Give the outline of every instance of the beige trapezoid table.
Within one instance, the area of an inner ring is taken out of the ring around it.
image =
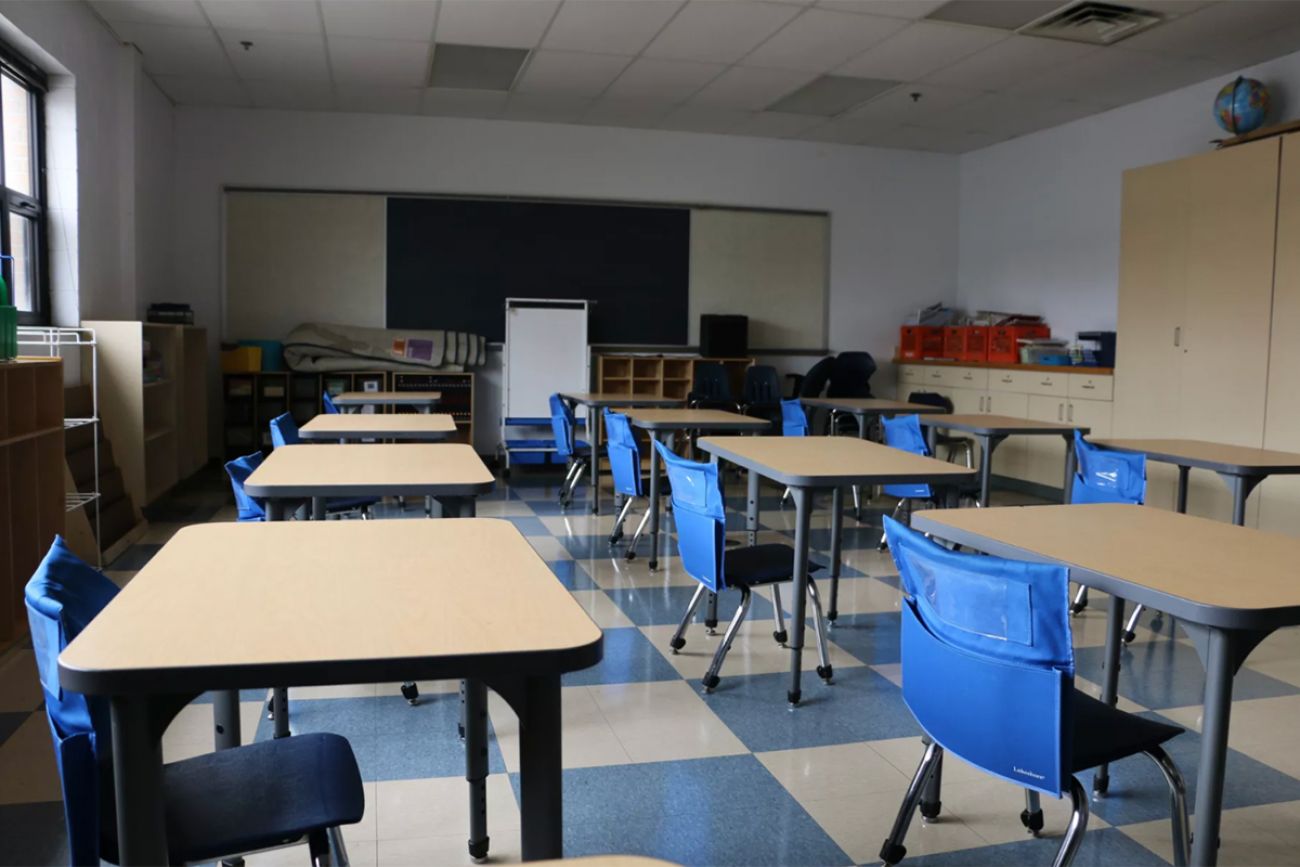
[[[1300,624],[1300,581],[1295,580],[1300,559],[1300,539],[1149,507],[1117,504],[1082,504],[916,513],[912,521],[917,529],[979,551],[1008,558],[1062,564],[1070,569],[1070,579],[1110,593],[1102,699],[1113,705],[1117,701],[1121,630],[1125,599],[1172,614],[1193,641],[1206,669],[1200,756],[1197,772],[1192,864],[1213,865],[1217,857],[1234,675],[1254,648],[1275,629]],[[1104,766],[1094,780],[1094,790],[1106,792],[1108,779]]]
[[[382,682],[404,679],[466,679],[479,685],[470,698],[486,720],[486,683],[499,693],[520,716],[522,845],[525,860],[562,857],[560,674],[596,665],[603,656],[603,634],[517,530],[501,519],[467,519],[454,522],[417,520],[206,524],[182,528],[59,657],[60,684],[70,690],[107,698],[111,708],[119,847],[122,865],[164,865],[167,855],[162,786],[161,736],[168,723],[191,699],[208,690]],[[471,804],[486,803],[486,723],[482,751],[467,743]],[[231,623],[241,623],[240,640],[231,641]],[[238,744],[238,712],[232,717]]]
[[[652,440],[662,441],[667,448],[672,449],[675,434],[680,431],[763,433],[771,428],[772,421],[720,410],[706,409],[672,409],[632,408],[624,413],[633,426],[647,431]],[[647,566],[653,571],[658,566],[660,509],[660,460],[657,450],[652,447],[650,451],[650,486],[649,497],[650,521],[650,553]],[[715,620],[714,607],[710,606],[710,621]]]
[[[341,393],[331,398],[334,404],[347,412],[356,412],[365,406],[407,406],[419,408],[423,412],[429,412],[442,398],[441,391],[352,391]]]
[[[445,413],[413,414],[366,414],[362,413],[332,414],[318,414],[299,429],[300,438],[305,441],[343,442],[370,439],[417,442],[445,441],[456,434],[454,416]]]
[[[792,705],[800,701],[801,662],[804,634],[808,568],[810,520],[815,492],[829,489],[832,493],[831,609],[836,603],[839,570],[843,488],[854,485],[929,484],[946,488],[950,493],[940,501],[955,502],[956,486],[974,480],[975,470],[860,439],[845,437],[710,437],[700,439],[699,448],[717,458],[747,469],[747,524],[750,544],[755,544],[759,517],[759,481],[762,476],[791,489],[796,507],[793,609],[790,635],[791,681],[787,697]]]

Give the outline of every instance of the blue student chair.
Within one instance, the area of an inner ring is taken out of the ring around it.
[[[272,419],[269,424],[273,447],[278,448],[288,445],[302,445],[297,424],[287,411]],[[350,498],[331,498],[326,501],[326,515],[337,515],[347,512],[358,512],[363,519],[370,519],[370,508],[380,502],[379,497],[354,497]]]
[[[313,733],[225,750],[164,765],[162,786],[167,824],[168,859],[172,863],[202,862],[307,840],[313,863],[347,863],[339,826],[359,822],[364,812],[364,794],[358,766],[348,741],[337,734]],[[117,594],[118,588],[101,573],[81,562],[58,536],[25,589],[27,612],[63,796],[71,865],[98,865],[102,859],[117,863],[118,853],[112,774],[113,763],[109,703],[104,697],[81,695],[59,686],[57,657]]]
[[[322,404],[325,414],[340,414],[340,408],[334,403],[330,394],[327,390],[322,393]]]
[[[917,414],[881,418],[881,422],[886,445],[929,458],[930,454]],[[898,499],[893,515],[894,519],[910,522],[910,514],[915,501],[928,502],[933,501],[933,491],[929,484],[894,484],[881,487],[884,493]],[[883,551],[888,547],[887,537],[883,533],[878,545],[878,550]]]
[[[245,492],[244,485],[248,478],[264,461],[264,455],[260,451],[233,459],[224,465],[231,484],[237,508],[237,521],[242,522],[261,522],[267,519],[265,508],[262,502],[250,496]]]
[[[795,552],[791,547],[778,543],[726,548],[725,505],[717,464],[699,463],[678,457],[657,440],[654,445],[666,467],[670,484],[679,552],[685,570],[699,584],[669,645],[675,655],[685,644],[684,634],[706,592],[717,594],[734,587],[741,593],[741,600],[703,680],[704,689],[711,691],[720,683],[719,671],[750,606],[752,588],[771,585],[776,629],[773,637],[783,646],[787,638],[778,584],[792,580]],[[829,683],[834,673],[829,661],[820,599],[814,581],[809,577],[808,588],[813,607],[820,662],[816,673]],[[809,562],[809,572],[820,568]]]
[[[1037,795],[1070,796],[1074,811],[1053,865],[1069,865],[1082,841],[1089,815],[1087,792],[1074,774],[1143,752],[1160,768],[1170,790],[1175,865],[1186,865],[1189,854],[1187,807],[1182,774],[1160,746],[1182,732],[1181,728],[1121,711],[1074,689],[1075,664],[1068,610],[1068,570],[1061,566],[1029,563],[951,551],[887,517],[885,527],[903,585],[901,656],[904,701],[930,740],[881,855],[885,864],[897,864],[905,855],[904,839],[913,813],[921,804],[924,815],[937,815],[937,776],[945,750],[988,773],[1026,789],[1027,809],[1021,818],[1033,833],[1042,827]],[[928,788],[934,811],[927,814],[923,800]]]
[[[606,435],[606,455],[609,460],[615,493],[624,497],[623,504],[609,538],[610,545],[616,544],[623,537],[623,525],[634,501],[647,495],[649,477],[642,473],[640,451],[629,421],[625,415],[604,409],[604,428]],[[625,559],[630,561],[636,558],[636,548],[650,517],[649,503],[625,552]]]
[[[557,393],[551,395],[549,399],[552,429],[555,441],[556,456],[566,461],[566,475],[559,492],[559,505],[565,507],[571,505],[574,493],[583,473],[589,469],[593,458],[591,445],[576,438],[576,419],[572,409]],[[598,496],[598,492],[593,491],[593,496]]]

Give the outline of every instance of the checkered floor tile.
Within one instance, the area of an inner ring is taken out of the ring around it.
[[[677,655],[667,645],[695,586],[675,556],[668,531],[657,571],[647,569],[648,538],[631,562],[607,542],[614,516],[608,492],[596,517],[585,489],[567,512],[555,503],[558,478],[520,471],[478,504],[478,515],[508,519],[528,538],[562,584],[607,633],[603,663],[563,678],[565,854],[637,853],[693,865],[829,865],[874,863],[921,750],[918,729],[901,698],[898,638],[898,581],[888,555],[875,550],[887,501],[866,502],[858,520],[848,506],[839,620],[828,635],[833,683],[820,680],[810,629],[802,707],[791,712],[785,702],[788,653],[773,640],[775,610],[769,591],[758,592],[713,693],[699,684],[737,599],[721,598],[717,635],[704,628],[702,608]],[[455,734],[457,700],[453,683],[422,683],[420,705],[410,708],[393,683],[291,690],[291,718],[294,731],[333,731],[349,737],[362,767],[368,805],[365,821],[344,831],[355,865],[467,864],[463,749]],[[1220,864],[1300,864],[1300,760],[1293,734],[1300,715],[1300,629],[1275,634],[1256,651],[1237,680]],[[67,863],[59,788],[31,650],[20,646],[0,656],[0,865]],[[1020,824],[1021,791],[950,759],[944,771],[944,813],[937,822],[915,822],[907,839],[909,865],[1049,864],[1069,814],[1064,802],[1044,803],[1048,824],[1040,840],[1027,837]],[[1136,641],[1124,651],[1121,707],[1174,721],[1188,729],[1169,748],[1195,787],[1203,670],[1191,646],[1165,617],[1158,628],[1145,617]],[[1160,865],[1171,861],[1165,788],[1152,765],[1137,758],[1113,766],[1110,797],[1096,803],[1078,865]],[[234,519],[223,478],[207,472],[150,509],[150,533],[108,568],[111,578],[125,584],[182,525]],[[513,712],[496,695],[490,696],[489,819],[494,860],[518,861],[518,728]],[[211,702],[203,696],[178,715],[163,740],[168,760],[193,755],[211,748]],[[1095,593],[1092,606],[1074,621],[1080,688],[1093,689],[1100,676],[1104,597]],[[781,508],[779,491],[764,488],[760,524],[763,542],[792,537],[792,512]],[[269,737],[260,691],[241,694],[246,739]],[[813,520],[814,560],[828,562],[829,499]],[[248,858],[249,864],[306,863],[306,849],[296,848]],[[743,501],[732,497],[728,525],[736,536],[743,527]],[[390,504],[387,515],[422,519],[423,504],[409,503],[405,512]],[[788,623],[789,592],[781,598]]]

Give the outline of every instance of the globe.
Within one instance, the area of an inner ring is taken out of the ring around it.
[[[1231,134],[1238,135],[1250,132],[1260,127],[1264,122],[1269,110],[1270,100],[1267,88],[1257,80],[1239,76],[1220,90],[1214,102],[1214,114],[1218,125]]]

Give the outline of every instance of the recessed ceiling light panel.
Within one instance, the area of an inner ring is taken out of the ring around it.
[[[837,115],[897,85],[896,81],[828,75],[823,75],[772,104],[767,110],[781,112],[828,117]]]
[[[437,43],[435,47],[430,82],[430,87],[499,91],[509,91],[529,53],[529,49],[477,46]]]

